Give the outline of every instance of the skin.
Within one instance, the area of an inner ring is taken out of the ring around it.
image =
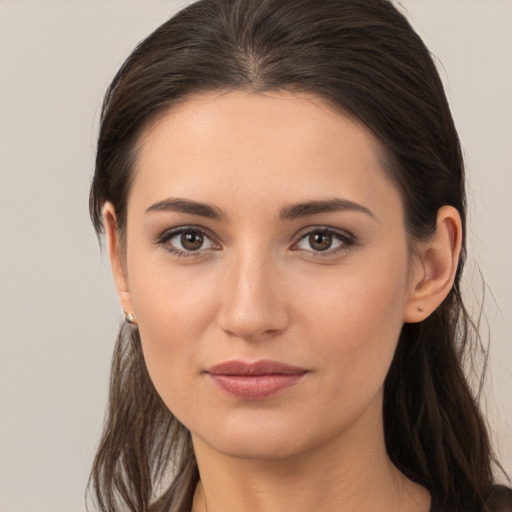
[[[430,497],[426,490],[410,481],[393,466],[385,451],[382,418],[383,385],[404,322],[420,322],[441,303],[453,284],[461,243],[461,226],[458,212],[450,207],[440,208],[436,232],[430,241],[412,247],[404,227],[404,212],[399,192],[384,171],[384,152],[376,138],[362,124],[332,109],[319,98],[287,92],[261,94],[234,91],[197,95],[175,107],[148,128],[141,138],[128,205],[125,253],[120,251],[113,204],[105,204],[104,215],[115,282],[123,309],[133,314],[139,326],[145,359],[155,387],[170,410],[191,432],[201,477],[194,501],[194,511],[223,512],[339,511],[341,502],[348,511],[429,511]],[[266,400],[251,401],[229,396],[213,385],[205,371],[213,365],[234,359],[248,361],[268,359],[304,368],[308,373],[294,386]],[[350,201],[350,208],[282,220],[278,214],[291,204],[334,199]],[[219,220],[171,210],[147,210],[172,197],[210,204],[223,213]],[[207,236],[186,258],[172,253],[170,249],[186,251],[180,235],[161,237],[171,229],[185,226],[203,229]],[[333,244],[321,252],[309,236],[311,230]],[[337,230],[344,238],[326,235],[325,227]]]

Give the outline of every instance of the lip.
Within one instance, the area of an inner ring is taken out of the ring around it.
[[[265,360],[254,362],[247,362],[236,360],[221,363],[210,368],[206,371],[212,382],[225,393],[240,399],[249,400],[263,400],[276,395],[295,385],[306,375],[307,371],[303,368],[293,366],[275,361]]]

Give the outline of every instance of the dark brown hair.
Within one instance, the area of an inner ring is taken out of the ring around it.
[[[404,17],[388,0],[200,0],[181,11],[139,44],[120,69],[109,88],[104,101],[90,204],[91,217],[98,235],[103,231],[101,212],[105,201],[111,201],[115,207],[121,240],[126,229],[126,208],[138,140],[143,130],[174,105],[192,94],[215,90],[296,91],[315,94],[364,123],[381,142],[388,155],[387,171],[403,196],[408,234],[411,241],[427,239],[435,230],[437,209],[447,204],[459,210],[465,228],[466,209],[463,160],[460,145],[442,85],[430,53]],[[485,425],[462,369],[462,360],[477,339],[458,291],[465,258],[465,243],[454,285],[444,303],[421,323],[404,325],[385,385],[384,411],[385,439],[390,458],[405,475],[428,488],[444,511],[484,511],[486,497],[493,482],[491,450]],[[108,415],[91,476],[100,510],[114,512],[120,502],[134,512],[145,512],[155,497],[155,486],[167,471],[176,476],[160,502],[162,510],[187,511],[199,476],[188,432],[164,405],[153,386],[145,366],[137,328],[124,325],[119,332],[113,361]]]

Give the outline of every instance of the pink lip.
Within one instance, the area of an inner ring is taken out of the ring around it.
[[[206,371],[216,386],[229,395],[246,400],[262,400],[275,395],[291,387],[300,381],[307,372],[305,369],[273,361],[262,360],[252,363],[248,363],[241,361],[230,361],[213,366]]]

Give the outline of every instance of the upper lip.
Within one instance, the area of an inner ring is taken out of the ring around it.
[[[268,375],[299,375],[305,373],[306,369],[275,361],[267,360],[262,360],[254,362],[247,362],[239,360],[233,360],[220,363],[209,368],[206,372],[213,375],[253,376]]]

